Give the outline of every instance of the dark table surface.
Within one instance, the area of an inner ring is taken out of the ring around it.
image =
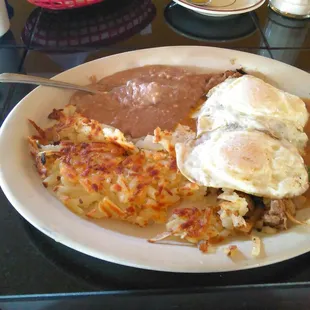
[[[0,38],[0,72],[19,72],[48,77],[90,60],[124,51],[152,47],[174,45],[194,45],[213,46],[236,49],[276,59],[310,72],[310,33],[308,20],[300,21],[283,18],[269,9],[266,4],[254,12],[234,17],[218,19],[200,16],[168,1],[160,0],[117,0],[107,0],[103,3],[78,10],[54,12],[34,7],[25,0],[9,0],[11,19],[11,29],[4,37]],[[143,291],[181,289],[182,294],[195,289],[222,289],[247,288],[262,284],[269,288],[299,288],[299,293],[310,284],[310,254],[306,254],[294,259],[268,267],[238,272],[206,274],[178,274],[147,271],[122,266],[98,260],[79,253],[55,242],[42,234],[21,218],[1,192],[0,203],[0,293],[2,297],[13,295],[68,293],[106,291],[128,292],[130,289]],[[32,86],[15,86],[2,84],[0,88],[0,102],[1,122],[22,97],[32,90]],[[306,290],[305,296],[310,295],[310,291]]]

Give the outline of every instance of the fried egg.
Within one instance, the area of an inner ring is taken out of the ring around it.
[[[303,130],[308,118],[308,113],[304,102],[298,97],[278,89],[260,79],[250,75],[245,75],[239,78],[230,78],[212,89],[208,94],[209,98],[195,114],[194,117],[197,118],[197,131],[198,135],[220,128],[225,127],[236,129],[253,129],[265,132],[278,139],[286,140],[295,145],[302,153],[308,139]]]
[[[175,147],[178,167],[183,175],[193,182],[202,185],[210,187],[234,189],[246,193],[265,197],[278,199],[297,196],[305,192],[308,187],[308,174],[303,159],[296,148],[285,140],[281,141],[273,138],[264,132],[245,130],[227,131],[217,130],[211,133],[203,134],[200,138],[184,143],[177,143]]]

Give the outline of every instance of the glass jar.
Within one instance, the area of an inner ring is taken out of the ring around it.
[[[277,13],[285,16],[291,18],[302,19],[309,18],[310,16],[310,0],[270,0],[269,3],[270,8],[276,12]]]

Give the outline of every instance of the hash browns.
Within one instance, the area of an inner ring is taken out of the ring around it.
[[[253,201],[259,198],[226,189],[208,189],[209,193],[216,198],[216,203],[200,208],[196,207],[195,201],[205,200],[207,189],[187,180],[178,170],[174,147],[177,142],[192,138],[193,132],[183,126],[178,126],[174,132],[163,131],[158,128],[154,131],[153,144],[149,147],[149,138],[141,142],[144,147],[140,147],[125,138],[121,131],[112,127],[100,124],[77,113],[74,106],[69,105],[62,110],[55,110],[48,116],[55,124],[45,129],[40,128],[37,124],[29,120],[38,133],[28,138],[31,153],[34,159],[37,170],[43,181],[43,185],[52,191],[57,198],[69,209],[79,215],[94,220],[111,218],[128,222],[144,227],[152,223],[166,223],[166,231],[148,241],[155,242],[173,236],[197,245],[202,252],[208,252],[209,246],[220,242],[230,236],[241,233],[250,235],[254,228],[267,233],[287,228],[287,221],[299,224],[305,224],[294,219],[295,207],[293,201],[287,199],[261,202],[263,208]],[[253,255],[258,257],[260,250],[260,239],[253,238]],[[192,200],[192,206],[187,208],[178,208],[178,203],[186,199]],[[275,216],[281,216],[281,220],[285,225],[271,225],[271,218],[275,223]],[[172,216],[167,220],[168,209],[174,206]],[[275,207],[276,203],[281,209]]]
[[[154,238],[149,240],[152,243],[159,241],[171,236],[178,237],[191,243],[197,244],[199,249],[203,252],[208,252],[208,248],[209,244],[215,244],[220,242],[226,238],[230,233],[224,229],[217,213],[218,209],[210,207],[210,208],[201,209],[195,207],[191,208],[178,208],[174,209],[172,215],[166,224],[167,232],[163,233]]]
[[[42,129],[32,121],[30,121],[39,134],[28,138],[32,154],[35,160],[36,167],[43,181],[44,186],[52,190],[59,200],[72,211],[78,214],[92,219],[111,218],[127,221],[141,226],[145,226],[152,222],[159,223],[165,223],[168,207],[176,204],[184,197],[198,196],[203,197],[203,189],[197,185],[188,181],[177,169],[176,160],[174,156],[164,151],[155,151],[138,149],[132,142],[127,141],[119,130],[100,124],[96,121],[88,119],[75,112],[74,107],[68,106],[63,110],[54,110],[49,117],[57,121],[53,126],[46,129]]]

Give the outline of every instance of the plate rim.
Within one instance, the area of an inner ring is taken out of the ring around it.
[[[257,3],[254,4],[248,7],[241,9],[225,9],[227,10],[219,9],[214,9],[206,7],[199,6],[192,3],[190,3],[186,0],[172,0],[174,1],[178,4],[183,6],[187,8],[188,9],[193,10],[197,12],[199,12],[203,14],[210,13],[210,14],[222,16],[223,15],[228,15],[241,14],[243,13],[252,11],[258,8],[264,4],[266,0],[257,0]]]
[[[88,246],[86,246],[71,238],[63,234],[59,234],[56,232],[44,229],[43,220],[30,211],[20,203],[7,183],[3,174],[0,160],[0,186],[10,203],[21,216],[37,229],[55,241],[59,242],[68,247],[82,253],[95,258],[126,266],[149,270],[169,272],[186,273],[205,273],[226,272],[244,270],[265,266],[284,261],[304,254],[310,251],[310,246],[304,246],[300,248],[292,254],[287,254],[283,256],[275,255],[273,259],[264,260],[263,262],[257,261],[256,263],[252,262],[248,265],[247,264],[224,267],[219,270],[210,270],[208,269],[196,271],[191,269],[181,270],[179,266],[156,266],[146,263],[139,262],[137,265],[134,261],[124,260],[117,256],[101,252]],[[132,53],[159,50],[184,48],[185,49],[203,49],[213,51],[221,50],[225,52],[234,52],[241,56],[248,53],[251,57],[265,59],[265,61],[280,63],[288,68],[293,68],[303,74],[309,75],[310,74],[300,69],[273,59],[267,58],[260,55],[253,54],[242,51],[230,49],[214,47],[196,46],[166,46],[164,47],[159,47],[142,49],[137,51],[130,51],[96,59],[90,62],[98,62],[105,58],[119,57],[121,55]],[[25,101],[43,86],[39,86],[28,94],[21,100],[16,105],[5,119],[0,129],[0,147],[3,143],[3,135],[7,130],[12,118]],[[89,61],[79,66],[72,68],[54,76],[52,79],[58,79],[60,78],[69,71],[73,71],[77,68],[83,66],[87,67]],[[200,255],[199,251],[197,249],[197,255]],[[60,240],[59,236],[63,237]]]

